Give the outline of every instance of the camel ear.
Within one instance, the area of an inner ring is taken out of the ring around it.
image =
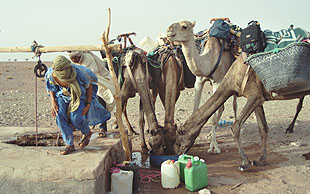
[[[194,27],[196,23],[194,20],[192,23],[192,27]]]

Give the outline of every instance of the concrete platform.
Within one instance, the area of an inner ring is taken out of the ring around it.
[[[23,147],[16,145],[4,143],[13,139],[18,135],[29,134],[33,134],[35,130],[34,126],[30,128],[12,127],[0,127],[0,153],[1,157],[0,164],[0,194],[18,194],[22,193],[37,194],[47,193],[51,194],[70,193],[78,194],[105,193],[110,190],[110,176],[109,171],[113,161],[121,161],[125,160],[125,154],[122,148],[121,142],[119,138],[96,138],[92,139],[89,145],[83,149],[79,149],[71,154],[63,156],[58,152],[65,147],[36,147],[31,146]],[[46,132],[56,132],[56,129],[43,129],[39,128],[39,133]]]

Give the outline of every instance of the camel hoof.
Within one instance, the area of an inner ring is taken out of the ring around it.
[[[288,127],[285,131],[285,133],[293,133],[293,129],[289,128]]]
[[[222,151],[218,148],[216,148],[212,149],[214,148],[209,148],[207,152],[211,154],[220,154],[221,152]]]
[[[266,164],[266,162],[264,161],[260,161],[254,160],[253,163],[254,166],[265,166]]]
[[[239,171],[244,172],[248,171],[251,167],[252,165],[249,163],[250,164],[242,165],[239,167]]]

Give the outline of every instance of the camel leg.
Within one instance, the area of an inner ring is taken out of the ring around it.
[[[155,106],[156,100],[158,93],[157,89],[151,89],[150,91],[151,93],[153,106],[155,111]]]
[[[237,116],[237,96],[235,95],[233,95],[233,105],[234,117],[236,120]]]
[[[207,152],[210,153],[217,154],[221,153],[221,151],[218,146],[218,144],[216,140],[216,130],[218,126],[218,123],[222,114],[224,110],[224,105],[221,105],[217,112],[214,113],[211,118],[211,126],[212,124],[211,132],[207,135],[208,139],[210,139],[210,147]]]
[[[150,90],[152,98],[152,102],[154,109],[155,112],[155,107],[156,99],[158,94],[158,90],[156,89],[152,89]],[[150,130],[148,129],[147,128],[146,133],[150,133]]]
[[[140,120],[139,118],[140,130],[141,130],[140,133],[141,145],[142,153],[146,154],[148,151],[148,150],[145,139],[144,132],[144,127],[145,125],[144,114],[143,104],[140,98],[139,110],[140,108]]]
[[[220,106],[224,104],[224,103],[229,97],[233,95],[234,91],[230,89],[229,88],[231,84],[227,84],[227,85],[222,83],[222,84],[214,94],[201,106],[202,107],[198,109],[198,111],[191,115],[180,128],[178,131],[180,135],[178,137],[174,148],[176,153],[180,154],[185,153],[189,150],[194,143],[196,138],[197,138],[200,133],[201,129],[212,115],[218,110]]]
[[[143,103],[143,107],[147,122],[149,131],[150,130],[155,130],[160,129],[155,113],[153,104],[151,94],[149,90],[148,82],[146,80],[145,74],[143,70],[142,68],[141,70],[142,65],[136,64],[136,67],[138,68],[133,69],[133,73],[135,78],[137,90]]]
[[[125,122],[128,129],[128,135],[136,134],[136,135],[138,134],[133,128],[129,121],[127,114],[127,103],[129,98],[135,96],[135,90],[133,87],[132,83],[130,79],[125,79],[121,89],[121,101],[122,111],[125,118]],[[114,122],[113,127],[114,128],[118,128],[117,123],[115,124]]]
[[[157,121],[151,98],[148,85],[145,80],[145,79],[134,76],[136,77],[137,88],[138,94],[139,92],[141,102],[140,105],[143,105],[143,110],[141,110],[142,106],[140,106],[140,127],[142,127],[141,130],[141,145],[142,151],[146,151],[147,149],[145,142],[144,135],[144,125],[142,128],[143,122],[141,121],[142,117],[144,120],[143,114],[145,113],[149,130],[159,130],[160,128]]]
[[[221,105],[219,109],[212,115],[211,122],[212,128],[210,134],[207,136],[211,136],[210,148],[209,148],[207,152],[209,153],[213,153],[218,154],[222,151],[218,148],[218,144],[216,140],[216,131],[218,124],[219,121],[222,114],[224,110],[224,105],[225,104]],[[214,94],[219,85],[218,83],[213,83],[213,92]]]
[[[194,104],[193,113],[197,111],[198,110],[201,98],[203,87],[205,83],[208,79],[205,77],[197,77],[196,75],[196,79],[194,87],[195,95],[194,99]]]
[[[131,136],[133,134],[138,135],[140,134],[136,132],[133,128],[129,121],[127,114],[127,107],[126,109],[127,105],[127,101],[123,106],[122,111],[125,118],[125,121],[128,128],[128,135]]]
[[[262,147],[262,155],[258,161],[253,161],[253,164],[256,166],[262,166],[266,165],[267,150],[266,149],[267,145],[267,141],[268,133],[269,130],[265,116],[264,110],[262,104],[255,109],[255,113],[259,129],[260,137],[261,135]]]
[[[164,129],[164,136],[166,144],[166,148],[165,150],[168,155],[174,153],[174,144],[176,140],[176,131],[177,129],[174,121],[175,111],[175,104],[179,98],[180,92],[179,84],[181,78],[182,68],[179,67],[177,62],[175,58],[170,55],[169,54],[167,62],[163,64],[161,78],[158,85],[158,91],[165,110]]]
[[[293,129],[297,118],[299,113],[300,112],[302,108],[303,102],[305,96],[304,96],[300,98],[299,101],[298,105],[297,106],[295,115],[292,121],[289,126],[285,131],[285,133],[293,133]]]
[[[237,118],[231,128],[231,132],[237,145],[241,159],[241,164],[239,168],[242,172],[243,171],[250,167],[251,165],[250,161],[248,159],[242,146],[241,145],[240,134],[240,130],[245,121],[246,121],[253,111],[265,101],[261,100],[256,96],[250,96],[252,97],[248,97],[247,102],[240,114],[239,118]]]

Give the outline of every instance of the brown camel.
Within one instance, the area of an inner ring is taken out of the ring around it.
[[[160,145],[161,150],[165,149],[165,154],[171,154],[174,152],[173,145],[176,139],[176,131],[177,129],[174,120],[175,103],[176,103],[179,97],[181,91],[184,90],[185,86],[189,87],[194,84],[187,81],[187,84],[184,83],[184,72],[183,68],[185,60],[180,49],[170,46],[166,46],[160,48],[157,53],[155,61],[160,63],[160,74],[154,74],[155,69],[150,69],[150,74],[152,74],[152,81],[150,86],[153,98],[153,104],[154,106],[157,94],[159,94],[160,98],[165,109],[165,115],[164,126],[163,130],[158,130],[149,128],[151,133],[150,144],[151,148],[156,150],[158,146],[154,148],[152,142],[157,140],[153,137],[159,134],[159,136],[163,135],[165,137],[161,147]],[[141,112],[140,117],[141,138],[143,138],[144,143],[144,135],[143,137],[144,129],[144,121],[143,112]],[[194,75],[186,75],[187,78],[194,79]],[[148,65],[149,68],[153,68],[152,65]],[[191,72],[188,70],[189,74]],[[130,125],[129,120],[128,123]]]
[[[201,76],[202,77],[197,77],[195,85],[195,101],[194,112],[198,109],[199,103],[201,96],[203,85],[209,78],[213,86],[213,94],[224,77],[230,66],[233,61],[232,54],[229,52],[234,51],[230,49],[227,49],[227,42],[220,42],[217,38],[209,37],[204,46],[201,55],[196,48],[195,41],[193,35],[193,30],[195,23],[187,21],[180,21],[182,22],[175,23],[169,26],[167,30],[167,35],[170,40],[182,44],[182,50],[185,56],[188,65],[191,71],[197,76]],[[220,153],[220,150],[216,141],[216,136],[215,132],[217,127],[217,124],[224,110],[224,105],[222,105],[218,111],[217,115],[213,115],[211,125],[212,123],[211,138],[210,147],[208,151],[210,153]],[[293,120],[289,126],[286,130],[286,132],[293,132],[293,128],[298,115],[302,107],[303,97],[301,97],[297,107],[297,110]],[[214,67],[218,58],[222,45],[224,45],[226,49],[223,52],[218,68]],[[237,106],[236,97],[234,94],[234,101],[233,105],[235,120],[237,117]]]
[[[231,95],[243,96],[247,98],[247,102],[231,128],[232,133],[238,148],[241,158],[240,170],[247,170],[252,164],[257,166],[266,165],[266,151],[268,131],[268,127],[263,108],[263,102],[270,100],[285,100],[297,98],[301,99],[306,95],[310,94],[310,91],[303,92],[282,96],[272,97],[270,93],[265,89],[261,81],[252,69],[245,63],[245,59],[243,55],[240,55],[235,61],[230,68],[215,92],[200,109],[188,118],[184,124],[180,127],[178,136],[174,145],[174,151],[178,154],[186,153],[191,147],[200,133],[202,127],[208,120],[225,102]],[[258,124],[262,142],[262,154],[259,160],[252,162],[249,161],[242,146],[240,138],[240,130],[243,124],[254,110]],[[162,137],[155,142],[161,142]],[[186,30],[187,26],[180,29]],[[156,150],[154,150],[155,154]]]
[[[167,35],[168,39],[174,42],[181,44],[183,53],[185,57],[187,64],[192,73],[198,77],[195,84],[195,99],[194,112],[198,110],[199,103],[201,96],[203,86],[207,79],[211,81],[213,88],[213,93],[214,93],[224,77],[226,73],[230,67],[233,61],[233,56],[231,53],[231,49],[229,49],[227,41],[220,40],[214,37],[208,37],[206,42],[202,50],[201,55],[196,47],[193,30],[195,23],[188,21],[180,21],[182,22],[175,23],[169,26],[167,30]],[[224,110],[224,104],[212,117],[211,143],[208,152],[213,153],[220,153],[221,151],[218,147],[215,134],[218,123],[222,114]],[[237,106],[236,98],[234,95],[234,111],[236,119]]]
[[[287,100],[296,98],[300,98],[306,95],[310,94],[310,91],[303,92],[282,96],[272,97],[268,91],[264,87],[261,81],[252,69],[248,69],[248,64],[245,63],[244,56],[239,56],[235,62],[232,65],[217,90],[198,111],[189,118],[180,129],[183,135],[180,135],[177,139],[175,146],[175,150],[178,154],[187,152],[192,145],[199,134],[202,127],[216,110],[231,96],[235,94],[241,96],[247,97],[247,103],[243,108],[239,116],[231,127],[231,131],[237,145],[240,154],[241,160],[240,170],[246,170],[252,165],[259,166],[266,165],[266,158],[267,156],[266,151],[268,131],[269,129],[266,120],[263,107],[263,102],[271,100]],[[248,159],[242,146],[240,138],[240,129],[252,112],[255,112],[258,124],[259,132],[261,136],[262,144],[262,153],[258,161],[250,162]]]
[[[144,111],[147,115],[146,116],[149,125],[148,128],[152,135],[150,139],[150,145],[152,149],[161,150],[160,153],[163,154],[162,149],[169,147],[173,149],[173,146],[167,146],[165,142],[170,145],[174,145],[176,134],[176,126],[174,123],[174,116],[175,104],[180,94],[180,91],[184,89],[183,66],[182,60],[180,54],[176,50],[169,47],[166,47],[159,52],[160,54],[159,60],[161,61],[161,68],[154,67],[146,63],[145,56],[142,50],[137,48],[133,50],[126,51],[125,56],[119,58],[124,67],[122,71],[122,77],[124,77],[124,83],[121,88],[122,108],[126,123],[129,130],[128,134],[135,133],[128,119],[126,111],[127,101],[129,97],[134,97],[136,92],[138,92],[140,96],[140,120],[139,122],[142,152],[145,153],[148,151],[144,135]],[[165,109],[165,122],[164,131],[158,124],[154,112],[154,103],[158,93]],[[164,136],[166,140],[159,144],[162,144],[156,147],[152,146],[152,142],[156,141],[155,135]],[[145,85],[141,86],[142,90],[135,89],[138,85],[137,80],[145,80]],[[168,150],[167,153],[172,153],[174,150]],[[150,90],[151,88],[152,98],[150,96]],[[148,106],[144,107],[146,103]],[[127,69],[133,69],[130,71]],[[142,92],[144,90],[147,92]]]
[[[171,46],[165,46],[158,50],[159,56],[158,60],[161,64],[161,72],[160,77],[156,86],[154,95],[156,96],[156,93],[159,93],[160,98],[165,109],[164,131],[163,132],[166,145],[165,153],[170,154],[174,153],[173,146],[175,142],[176,138],[176,133],[177,127],[174,122],[174,118],[175,104],[179,97],[181,91],[185,89],[184,76],[183,64],[185,60],[182,55],[182,51],[178,48]],[[153,130],[151,130],[151,134],[157,133]],[[150,143],[151,148],[153,143]]]
[[[149,152],[144,137],[144,123],[143,114],[145,113],[148,125],[148,129],[156,131],[162,132],[162,127],[159,125],[155,115],[153,102],[151,94],[149,88],[150,88],[149,83],[151,83],[151,77],[148,73],[148,70],[146,64],[146,57],[143,51],[138,48],[133,49],[129,49],[121,60],[122,67],[122,71],[123,83],[121,89],[121,94],[122,108],[126,121],[128,128],[133,131],[133,129],[127,117],[126,110],[127,102],[129,98],[134,97],[137,92],[140,97],[140,120],[139,124],[141,132],[141,146],[143,154]],[[159,149],[165,146],[162,145],[158,147],[159,153],[164,153]]]

